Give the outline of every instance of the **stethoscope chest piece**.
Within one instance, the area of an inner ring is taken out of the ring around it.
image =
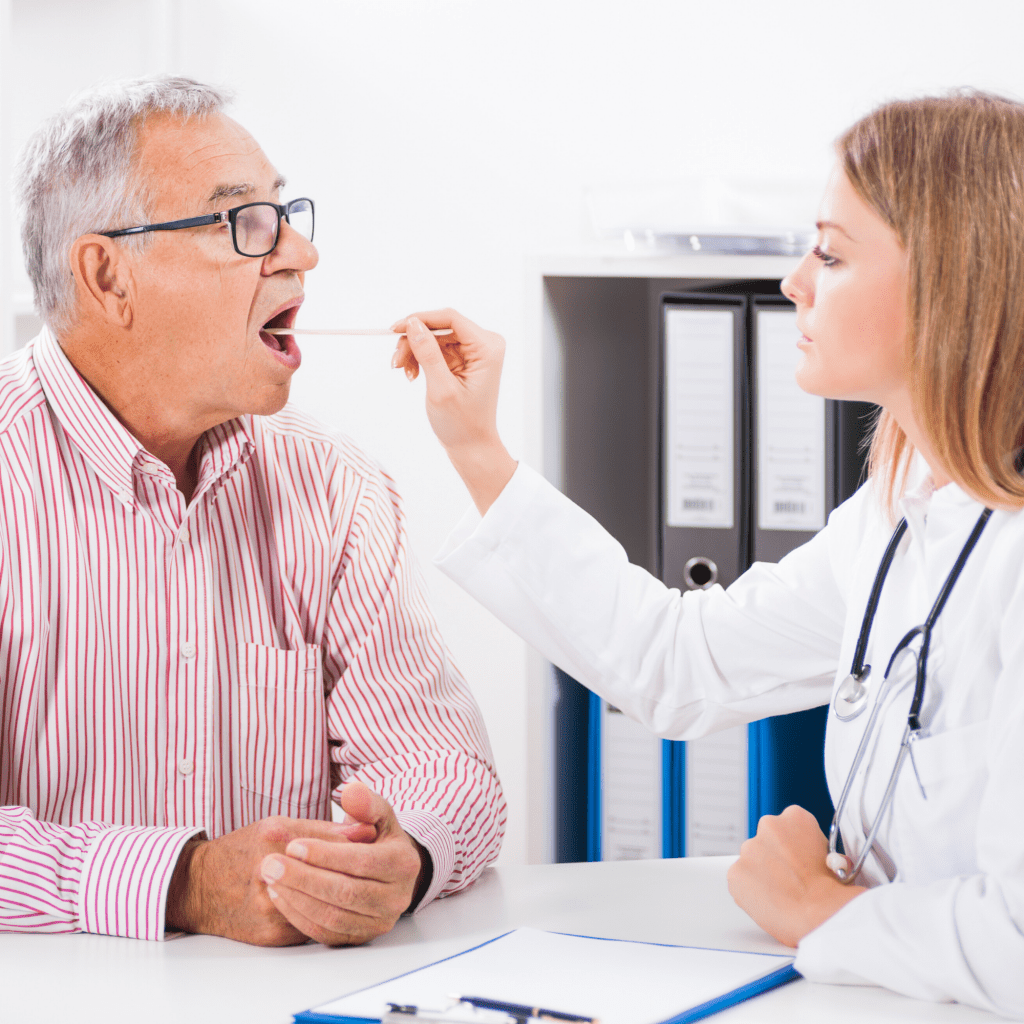
[[[837,717],[843,721],[850,721],[858,717],[867,708],[869,691],[866,681],[870,673],[870,666],[865,666],[859,674],[851,673],[838,687],[833,699],[833,709]]]

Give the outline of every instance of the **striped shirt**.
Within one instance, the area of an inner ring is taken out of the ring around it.
[[[464,887],[497,855],[504,829],[505,806],[479,710],[450,658],[424,596],[421,574],[409,551],[400,503],[389,479],[355,447],[289,407],[274,417],[247,416],[224,423],[203,435],[196,491],[187,505],[170,471],[127,432],[70,363],[47,330],[0,370],[0,930],[81,931],[162,939],[167,888],[180,849],[200,829],[215,837],[271,815],[328,819],[338,785],[358,778],[394,806],[401,826],[430,852],[434,879],[422,903]]]

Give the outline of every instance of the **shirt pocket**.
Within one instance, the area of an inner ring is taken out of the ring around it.
[[[282,650],[252,643],[240,643],[238,650],[239,779],[245,824],[273,815],[306,818],[325,818],[329,816],[329,779],[326,707],[320,646],[311,645],[299,651]]]
[[[893,827],[899,834],[900,880],[920,883],[977,872],[977,821],[982,795],[988,774],[986,756],[988,722],[984,721],[953,729],[914,742],[911,748],[914,760],[905,762],[894,801]]]

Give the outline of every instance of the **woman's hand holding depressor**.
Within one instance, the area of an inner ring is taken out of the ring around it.
[[[426,381],[426,410],[431,426],[466,485],[481,515],[485,513],[507,484],[517,465],[503,445],[497,431],[496,413],[504,346],[501,336],[483,329],[454,310],[441,310],[412,315],[397,322],[392,329],[403,333],[392,361],[394,367],[403,368],[410,380],[416,379],[421,368]],[[451,335],[434,336],[428,329],[451,328]]]

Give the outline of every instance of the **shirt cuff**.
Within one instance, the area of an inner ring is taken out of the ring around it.
[[[493,552],[521,518],[523,509],[530,504],[539,491],[553,488],[541,475],[520,461],[512,477],[482,518],[472,505],[449,535],[433,562],[456,579],[459,565],[473,561],[468,548]],[[467,541],[473,542],[467,547]]]
[[[855,907],[862,899],[871,902],[877,889],[870,889],[846,904],[832,916],[800,940],[794,967],[806,980],[819,983],[868,986],[879,984],[843,966],[851,962],[848,954],[859,949],[876,949],[878,945],[877,931],[870,921],[866,923],[858,912],[864,909],[866,904]]]
[[[192,837],[202,833],[202,828],[159,829],[133,826],[105,829],[89,847],[84,864],[78,898],[79,927],[85,932],[158,941],[165,937],[166,900],[171,877],[183,847]]]
[[[455,860],[455,844],[449,827],[440,819],[431,813],[423,811],[406,811],[397,813],[397,818],[401,827],[427,850],[432,862],[432,879],[430,885],[418,904],[411,912],[415,914],[424,908],[440,894],[454,872]]]

